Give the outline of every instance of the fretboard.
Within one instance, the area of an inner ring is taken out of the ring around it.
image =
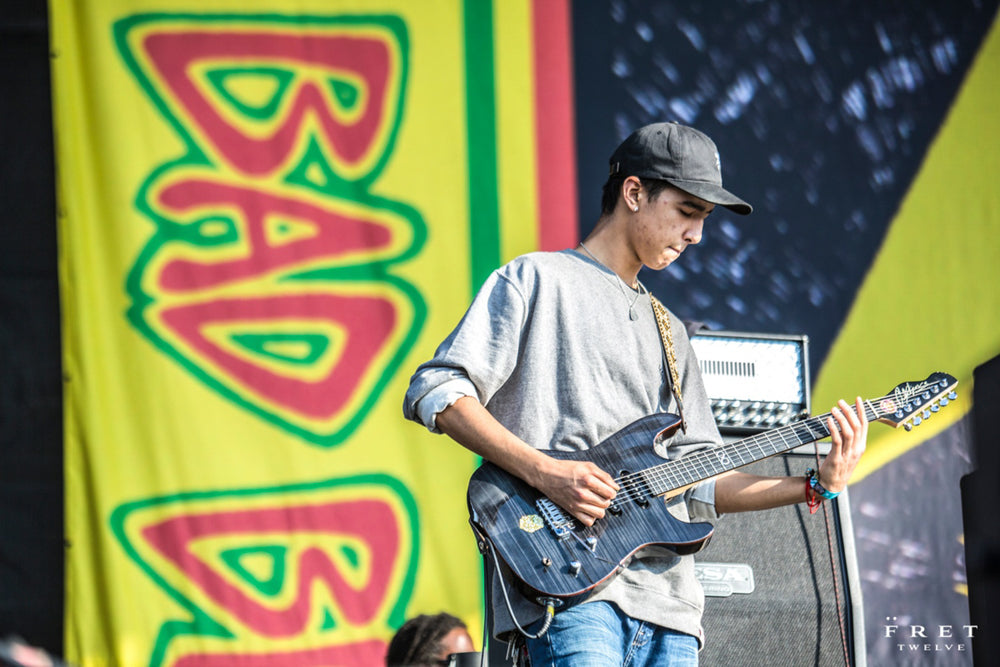
[[[826,421],[831,415],[827,413],[754,435],[722,446],[701,451],[682,458],[653,466],[643,471],[642,476],[652,495],[662,495],[676,489],[688,486],[795,448],[831,436]],[[869,421],[878,418],[877,411],[867,401],[865,411]]]

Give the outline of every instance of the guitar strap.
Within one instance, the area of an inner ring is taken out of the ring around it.
[[[680,427],[682,432],[686,432],[686,425],[684,417],[682,397],[678,372],[676,356],[669,317],[666,308],[652,293],[647,291],[649,295],[656,320],[664,352],[667,369],[668,381],[672,394],[676,401],[681,423]]]

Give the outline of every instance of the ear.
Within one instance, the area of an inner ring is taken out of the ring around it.
[[[638,210],[640,192],[642,188],[641,182],[637,176],[630,176],[624,179],[621,192],[622,200],[628,210],[634,212]]]

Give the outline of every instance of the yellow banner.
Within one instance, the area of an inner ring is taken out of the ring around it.
[[[1000,22],[993,22],[961,88],[899,210],[818,378],[814,406],[823,411],[846,392],[884,392],[889,388],[880,385],[886,377],[922,379],[934,371],[947,371],[959,380],[958,401],[920,427],[918,438],[902,430],[872,429],[868,451],[859,463],[854,483],[963,419],[972,406],[974,368],[1000,353],[1000,335],[996,326],[1000,312],[1000,294],[995,285],[1000,258],[995,211],[1000,209],[1000,199],[995,182],[1000,166],[1000,134],[995,123],[982,122],[1000,103],[1000,91],[994,83],[1000,75]]]
[[[464,619],[476,637],[483,623],[480,562],[466,522],[465,486],[476,460],[460,447],[401,419],[401,402],[410,374],[456,321],[485,272],[507,257],[538,248],[534,7],[532,3],[359,1],[264,2],[121,0],[97,3],[51,2],[54,97],[59,183],[60,261],[66,378],[67,658],[82,665],[380,665],[389,638],[408,615],[446,610]]]

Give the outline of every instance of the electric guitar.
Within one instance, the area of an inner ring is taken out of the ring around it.
[[[513,573],[522,592],[531,599],[573,605],[608,580],[638,554],[650,546],[665,547],[680,555],[695,553],[706,544],[713,531],[710,523],[689,523],[678,520],[667,511],[665,500],[704,480],[829,436],[827,413],[670,461],[657,456],[653,448],[665,442],[680,425],[680,418],[667,412],[640,418],[591,449],[578,452],[546,452],[558,459],[592,461],[615,477],[620,489],[605,516],[588,528],[534,488],[487,461],[472,475],[468,489],[470,520],[482,551],[492,548]],[[868,421],[878,421],[910,430],[955,398],[956,378],[936,372],[923,381],[902,383],[886,396],[863,402]]]

